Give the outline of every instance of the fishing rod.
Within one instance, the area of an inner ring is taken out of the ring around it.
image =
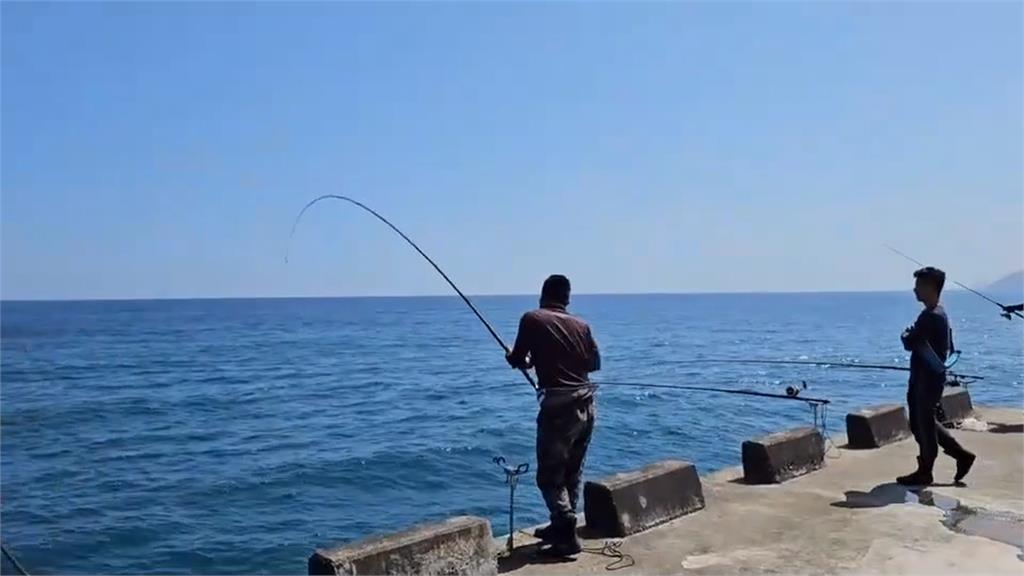
[[[593,391],[602,386],[663,389],[715,393],[794,401],[800,401],[810,408],[814,427],[820,430],[825,440],[835,446],[830,437],[827,424],[830,399],[800,396],[800,391],[808,389],[805,381],[801,381],[802,387],[787,386],[784,394],[764,392],[746,389],[739,389],[704,386],[640,382],[610,381],[601,381],[575,386],[543,387],[537,394],[548,392],[562,392],[569,393],[578,392],[582,389],[589,389]]]
[[[831,400],[820,398],[803,397],[799,396],[799,390],[793,387],[788,387],[786,394],[771,393],[742,389],[734,389],[689,385],[661,384],[653,383],[602,381],[595,384],[599,386],[611,386],[634,387],[697,391],[771,398],[800,401],[810,404],[829,404]]]
[[[800,365],[829,367],[833,366],[842,368],[887,370],[909,372],[910,367],[873,364],[865,364],[845,362],[835,362],[804,360],[743,359],[716,358],[684,360],[678,363],[685,364],[720,363],[727,364],[752,364],[775,365]],[[982,376],[949,372],[949,375],[955,378],[965,378],[973,380],[985,380]],[[960,351],[950,354],[945,363],[947,370],[953,366],[959,358]]]
[[[800,389],[792,386],[787,387],[785,394],[773,393],[742,389],[735,389],[690,385],[612,381],[600,381],[577,387],[566,386],[562,387],[545,387],[541,391],[577,391],[584,387],[589,387],[593,389],[604,386],[650,388],[708,392],[728,394],[802,401],[809,404],[829,404],[830,400],[821,398],[799,397]],[[802,389],[806,389],[805,381]]]
[[[1005,305],[976,290],[973,289],[955,280],[950,279],[954,284],[1000,307],[1001,311],[1001,316],[1009,320],[1012,319],[1011,314],[1024,319],[1024,314],[1021,313],[1024,311],[1024,304],[1018,305]],[[885,244],[884,246],[891,251],[914,263],[923,267],[927,265],[923,263],[889,245]]]
[[[308,209],[322,200],[333,199],[344,201],[352,204],[366,211],[388,226],[412,247],[430,264],[455,291],[472,311],[494,339],[507,354],[511,351],[496,331],[472,302],[441,268],[436,262],[432,259],[412,240],[402,231],[383,216],[363,203],[345,196],[328,194],[316,198],[305,205],[294,221],[288,240],[285,259],[286,264],[289,258],[291,242],[302,217]],[[519,369],[535,392],[538,388],[533,378],[526,369]]]

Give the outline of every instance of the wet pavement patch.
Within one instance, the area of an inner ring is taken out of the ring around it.
[[[993,423],[989,425],[988,432],[1001,434],[1020,433],[1024,433],[1024,424],[1015,424]]]
[[[945,527],[956,533],[981,537],[1016,547],[1021,551],[1019,558],[1024,562],[1024,516],[1012,512],[988,510],[984,508],[965,506],[958,499],[934,493],[928,490],[913,491],[907,490],[906,495],[906,502],[937,507],[944,512],[942,523]]]
[[[934,507],[943,512],[942,525],[956,533],[981,537],[1018,548],[1022,553],[1017,557],[1024,562],[1024,515],[1011,512],[990,510],[983,508],[963,505],[958,499],[926,489],[909,489],[894,483],[885,483],[874,487],[870,492],[850,491],[845,492],[845,501],[831,503],[833,506],[843,508],[875,508],[903,504],[915,504]]]

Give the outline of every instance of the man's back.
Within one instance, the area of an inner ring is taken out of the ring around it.
[[[530,352],[541,388],[578,387],[589,383],[588,374],[599,367],[599,352],[589,326],[585,321],[566,312],[564,308],[556,306],[547,306],[525,313],[520,322],[520,329],[513,354]]]

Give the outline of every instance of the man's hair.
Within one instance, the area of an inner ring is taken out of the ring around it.
[[[914,274],[914,278],[922,280],[933,286],[938,294],[941,294],[944,286],[946,276],[945,272],[940,269],[929,266],[915,271]]]
[[[548,277],[544,282],[542,287],[541,296],[542,300],[565,304],[569,303],[569,297],[571,288],[569,279],[565,276],[556,274]]]

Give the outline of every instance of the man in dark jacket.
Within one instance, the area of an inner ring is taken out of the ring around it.
[[[551,275],[543,284],[539,308],[525,313],[521,319],[514,347],[507,356],[508,364],[517,369],[535,368],[539,386],[540,408],[537,418],[537,483],[550,513],[551,524],[535,533],[546,545],[541,552],[556,556],[571,556],[581,551],[581,544],[576,534],[576,512],[583,464],[594,426],[595,413],[593,393],[588,374],[601,368],[598,347],[586,322],[568,313],[570,282],[565,276]]]
[[[910,427],[919,446],[918,469],[911,474],[897,478],[899,484],[911,486],[927,486],[933,482],[933,469],[939,446],[956,461],[955,482],[960,482],[969,471],[975,460],[975,455],[963,448],[950,433],[936,420],[936,412],[940,404],[946,380],[944,361],[952,350],[952,333],[946,313],[939,300],[945,281],[945,272],[929,266],[915,271],[915,297],[925,306],[914,324],[903,332],[901,338],[904,348],[911,352],[909,385],[907,397]]]

